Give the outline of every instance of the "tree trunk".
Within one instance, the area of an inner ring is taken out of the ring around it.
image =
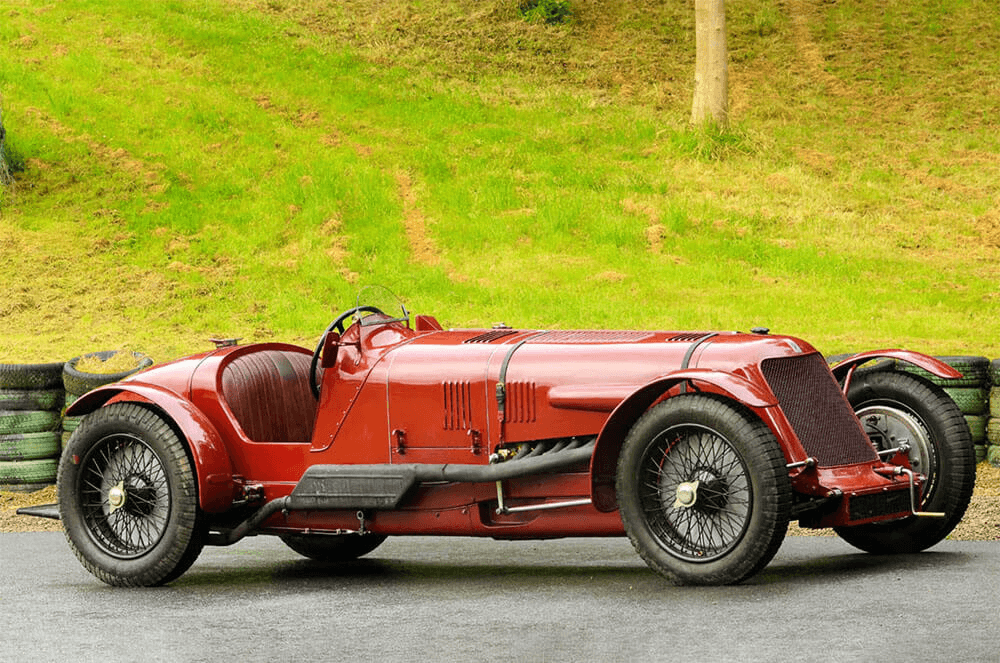
[[[691,123],[697,125],[714,124],[721,128],[728,128],[728,58],[724,0],[695,0],[696,56],[695,86],[692,109]]]

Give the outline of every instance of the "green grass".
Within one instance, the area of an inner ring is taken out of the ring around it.
[[[557,26],[522,20],[516,0],[366,3],[293,0],[42,2],[7,0],[0,25],[0,100],[9,143],[27,166],[0,200],[0,361],[43,361],[116,347],[144,350],[160,360],[206,348],[211,334],[309,343],[364,284],[381,283],[400,293],[414,311],[435,314],[448,326],[486,325],[501,320],[517,326],[701,329],[766,327],[804,337],[827,353],[899,345],[930,352],[1000,355],[997,282],[1000,247],[1000,97],[997,92],[1000,21],[984,1],[958,0],[884,5],[871,0],[795,4],[804,14],[760,0],[729,7],[732,131],[715,133],[687,128],[693,71],[693,13],[682,3],[573,1],[571,20]]]

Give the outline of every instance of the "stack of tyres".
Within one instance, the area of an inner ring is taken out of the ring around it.
[[[59,433],[64,395],[62,380],[64,362],[39,364],[0,364],[0,490],[31,492],[55,483],[59,456],[61,450]]]
[[[115,358],[119,351],[113,350],[90,353],[67,361],[61,373],[61,379],[65,389],[67,406],[86,393],[98,387],[116,382],[151,365],[152,359],[141,353],[135,352],[131,353],[132,362],[125,362],[126,369],[107,373],[81,370],[78,367],[82,360],[88,360],[91,366],[95,360],[102,365]],[[64,416],[62,423],[62,447],[64,447],[79,424],[82,416]]]
[[[991,464],[1000,468],[1000,359],[994,359],[991,363],[990,370],[991,388],[989,394],[989,418],[987,424],[987,458]]]
[[[963,378],[953,379],[941,379],[908,363],[898,362],[899,369],[921,376],[942,387],[954,401],[964,415],[969,427],[976,453],[977,462],[983,461],[987,455],[987,424],[989,417],[989,407],[991,362],[988,358],[980,356],[942,356],[938,358],[962,374]]]

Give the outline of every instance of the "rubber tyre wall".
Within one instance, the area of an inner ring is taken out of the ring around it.
[[[0,435],[0,461],[14,461],[33,460],[58,457],[61,449],[60,442],[60,434],[56,432],[39,432],[33,433],[6,435]]]
[[[62,361],[58,363],[32,364],[8,364],[0,363],[0,389],[19,389],[33,390],[62,388],[62,374],[65,365]]]
[[[65,362],[35,364],[0,364],[0,465],[0,490],[30,491],[40,489],[55,482],[60,447],[58,430],[61,426],[61,410],[66,396],[61,383]]]
[[[0,389],[0,411],[27,410],[59,410],[63,407],[65,394],[64,389],[53,389],[36,390],[28,389]]]
[[[0,485],[21,486],[31,486],[51,484],[56,474],[59,461],[57,458],[16,461],[0,461]]]
[[[132,354],[136,362],[136,366],[128,370],[114,373],[92,373],[79,371],[76,367],[81,359],[97,358],[104,363],[116,355],[119,351],[112,350],[89,353],[72,359],[65,363],[61,378],[67,393],[78,397],[98,387],[116,382],[152,365],[152,359],[141,353],[133,352]]]
[[[61,417],[59,411],[39,410],[14,410],[12,411],[0,411],[0,435],[22,434],[58,430],[61,424]]]
[[[991,388],[989,394],[989,417],[986,428],[985,451],[985,460],[995,467],[1000,467],[1000,359],[994,359],[990,365],[989,373]]]

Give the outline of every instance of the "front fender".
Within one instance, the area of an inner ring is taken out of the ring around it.
[[[831,370],[838,381],[842,381],[852,369],[874,359],[881,358],[891,358],[907,362],[925,370],[939,378],[950,379],[959,379],[963,377],[961,373],[942,361],[931,356],[912,351],[897,349],[885,349],[864,352],[853,355],[836,364]]]
[[[175,423],[184,437],[193,458],[198,485],[199,502],[202,510],[208,513],[224,512],[232,506],[234,485],[232,465],[227,450],[219,433],[210,420],[188,400],[174,392],[157,386],[134,382],[101,387],[85,394],[67,408],[66,414],[72,416],[83,415],[115,402],[137,402],[154,406]]]
[[[612,511],[618,507],[614,489],[615,472],[620,448],[630,428],[638,418],[644,412],[665,393],[674,387],[685,383],[706,384],[730,398],[751,408],[765,408],[777,405],[777,400],[771,391],[765,387],[730,373],[707,369],[687,369],[661,377],[639,388],[615,407],[598,436],[596,446],[591,463],[591,490],[593,505],[600,511]]]

